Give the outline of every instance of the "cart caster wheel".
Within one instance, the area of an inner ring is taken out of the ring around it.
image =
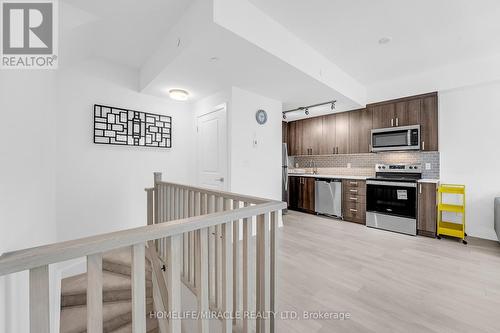
[[[437,235],[436,237],[439,241],[441,238],[441,236]]]
[[[466,245],[469,243],[465,240],[462,240],[462,242],[465,246]]]

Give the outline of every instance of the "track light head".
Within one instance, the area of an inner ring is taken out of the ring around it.
[[[331,104],[331,110],[334,110],[335,108],[335,102],[334,100]]]
[[[286,114],[284,111],[282,114],[283,119],[286,120]]]

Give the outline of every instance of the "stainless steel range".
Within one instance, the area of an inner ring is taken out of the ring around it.
[[[392,164],[390,165],[378,164],[375,166],[376,172],[376,177],[367,179],[367,191],[366,198],[367,202],[366,225],[371,227],[412,235],[416,235],[417,231],[417,181],[422,178],[421,164],[415,164],[408,165],[404,164]]]

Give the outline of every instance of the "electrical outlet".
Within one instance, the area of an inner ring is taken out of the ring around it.
[[[427,170],[431,170],[431,163],[425,163],[425,169]]]

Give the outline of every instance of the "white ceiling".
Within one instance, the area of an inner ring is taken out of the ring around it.
[[[316,49],[360,82],[367,85],[382,81],[410,76],[445,65],[457,63],[491,55],[500,54],[500,1],[495,0],[308,0],[249,0],[308,44]],[[383,37],[392,37],[390,44],[381,45],[377,42]]]
[[[162,38],[178,20],[193,0],[67,0],[63,0],[61,8],[62,38],[61,48],[71,45],[66,52],[71,52],[78,46],[74,45],[85,43],[85,51],[89,54],[107,59],[120,64],[136,68],[140,67],[157,48]],[[78,42],[71,39],[76,38]]]
[[[307,75],[261,49],[226,30],[213,24],[209,27],[205,27],[204,37],[194,42],[164,68],[160,74],[145,88],[143,92],[161,97],[168,97],[168,89],[179,88],[188,90],[191,96],[190,101],[195,102],[202,98],[232,86],[239,87],[267,97],[282,101],[285,109],[291,108],[299,105],[307,105],[334,99],[338,99],[337,110],[348,110],[356,107],[352,101],[335,92],[331,88]],[[217,61],[210,60],[215,56]]]

